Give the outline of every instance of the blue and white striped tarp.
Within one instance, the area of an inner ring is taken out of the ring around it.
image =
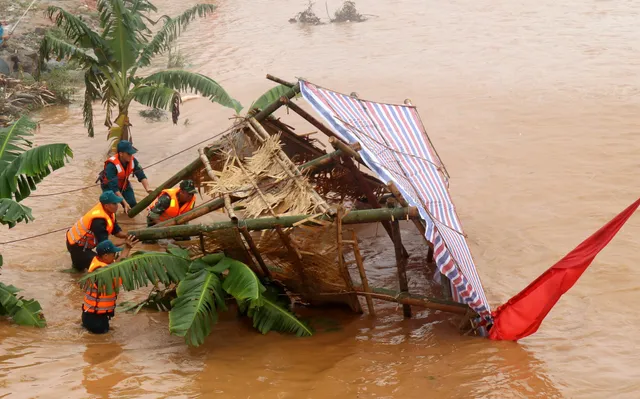
[[[486,298],[461,226],[448,191],[448,179],[443,166],[428,137],[415,107],[410,105],[393,105],[367,101],[325,89],[306,81],[300,80],[300,88],[303,96],[343,140],[351,143],[359,142],[362,148],[360,154],[368,167],[384,182],[393,181],[409,204],[418,208],[426,228],[425,238],[434,244],[434,255],[438,269],[451,280],[454,299],[467,304],[486,320],[491,320],[490,308]]]

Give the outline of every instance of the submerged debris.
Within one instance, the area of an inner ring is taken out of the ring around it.
[[[151,109],[148,109],[139,111],[139,115],[146,119],[150,122],[155,122],[162,121],[168,119],[167,112],[161,109],[155,108]]]
[[[368,19],[358,12],[356,8],[355,1],[345,1],[340,9],[336,10],[334,14],[335,18],[330,21],[332,22],[363,22]]]
[[[36,109],[56,102],[56,95],[48,89],[45,83],[36,82],[29,84],[20,79],[16,79],[0,74],[0,126],[5,126],[20,115],[26,111]]]
[[[289,23],[299,23],[315,25],[320,25],[324,24],[320,19],[320,18],[316,16],[312,9],[314,4],[313,2],[309,1],[307,9],[302,12],[300,12],[293,18],[289,19]]]

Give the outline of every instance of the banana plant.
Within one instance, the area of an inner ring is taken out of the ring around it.
[[[43,69],[45,61],[52,57],[73,61],[84,71],[85,91],[83,110],[84,123],[90,137],[94,137],[93,112],[93,101],[100,99],[106,110],[105,125],[109,130],[106,137],[115,141],[123,139],[131,140],[130,134],[129,107],[133,101],[151,107],[171,111],[173,123],[177,123],[180,112],[181,92],[195,92],[220,105],[231,108],[237,113],[242,109],[240,103],[231,97],[216,81],[202,74],[181,70],[163,70],[142,76],[138,72],[151,64],[153,58],[169,50],[172,44],[197,17],[203,18],[213,13],[216,7],[210,4],[198,4],[188,9],[179,16],[172,18],[165,16],[154,22],[147,15],[156,9],[148,0],[97,0],[97,8],[99,15],[99,29],[93,30],[81,18],[58,6],[48,6],[46,14],[64,32],[65,40],[46,34],[39,47],[39,70]],[[159,24],[163,24],[153,35],[146,23]]]
[[[0,128],[0,224],[13,228],[20,222],[27,223],[34,220],[31,209],[19,203],[27,198],[40,182],[53,171],[64,166],[66,160],[74,156],[68,144],[49,144],[33,147],[33,143],[29,140],[33,135],[36,124],[27,118],[23,117],[5,128]],[[0,282],[0,316],[8,316],[17,324],[41,327],[46,325],[40,304],[35,300],[18,297],[19,288]],[[3,263],[2,255],[0,255],[0,268]]]
[[[310,336],[313,332],[308,325],[301,321],[288,309],[289,304],[279,291],[266,288],[257,275],[245,264],[221,254],[211,254],[199,259],[191,260],[187,251],[176,247],[169,249],[169,253],[153,252],[138,252],[131,257],[99,269],[79,279],[80,284],[97,284],[104,292],[109,293],[119,290],[118,286],[114,287],[112,283],[115,279],[122,279],[121,287],[125,290],[133,290],[152,284],[176,285],[175,294],[169,313],[169,330],[171,334],[183,337],[189,346],[200,346],[211,332],[212,327],[217,321],[219,312],[228,310],[227,303],[230,298],[236,302],[241,313],[252,319],[254,328],[264,334],[273,331],[292,333],[298,336]]]

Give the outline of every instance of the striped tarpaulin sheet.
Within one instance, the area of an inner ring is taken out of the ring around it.
[[[409,204],[418,208],[426,228],[426,239],[433,243],[436,263],[439,270],[451,280],[454,300],[467,304],[485,319],[491,320],[490,308],[486,298],[461,226],[448,191],[448,180],[444,167],[429,139],[415,107],[408,105],[393,105],[367,101],[335,92],[301,80],[300,87],[303,96],[344,141],[361,143],[360,154],[367,165],[383,182],[393,181]]]

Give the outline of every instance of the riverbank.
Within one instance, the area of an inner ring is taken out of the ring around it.
[[[96,17],[95,0],[45,0],[36,2],[29,8],[31,1],[22,1],[0,0],[0,20],[3,24],[5,36],[11,34],[0,49],[0,126],[9,123],[24,112],[32,111],[53,104],[69,102],[73,94],[82,83],[81,73],[58,61],[51,61],[40,82],[36,82],[33,77],[36,71],[39,44],[46,32],[50,30],[55,34],[59,32],[45,15],[45,11],[51,4],[75,10],[86,20],[90,21]]]

